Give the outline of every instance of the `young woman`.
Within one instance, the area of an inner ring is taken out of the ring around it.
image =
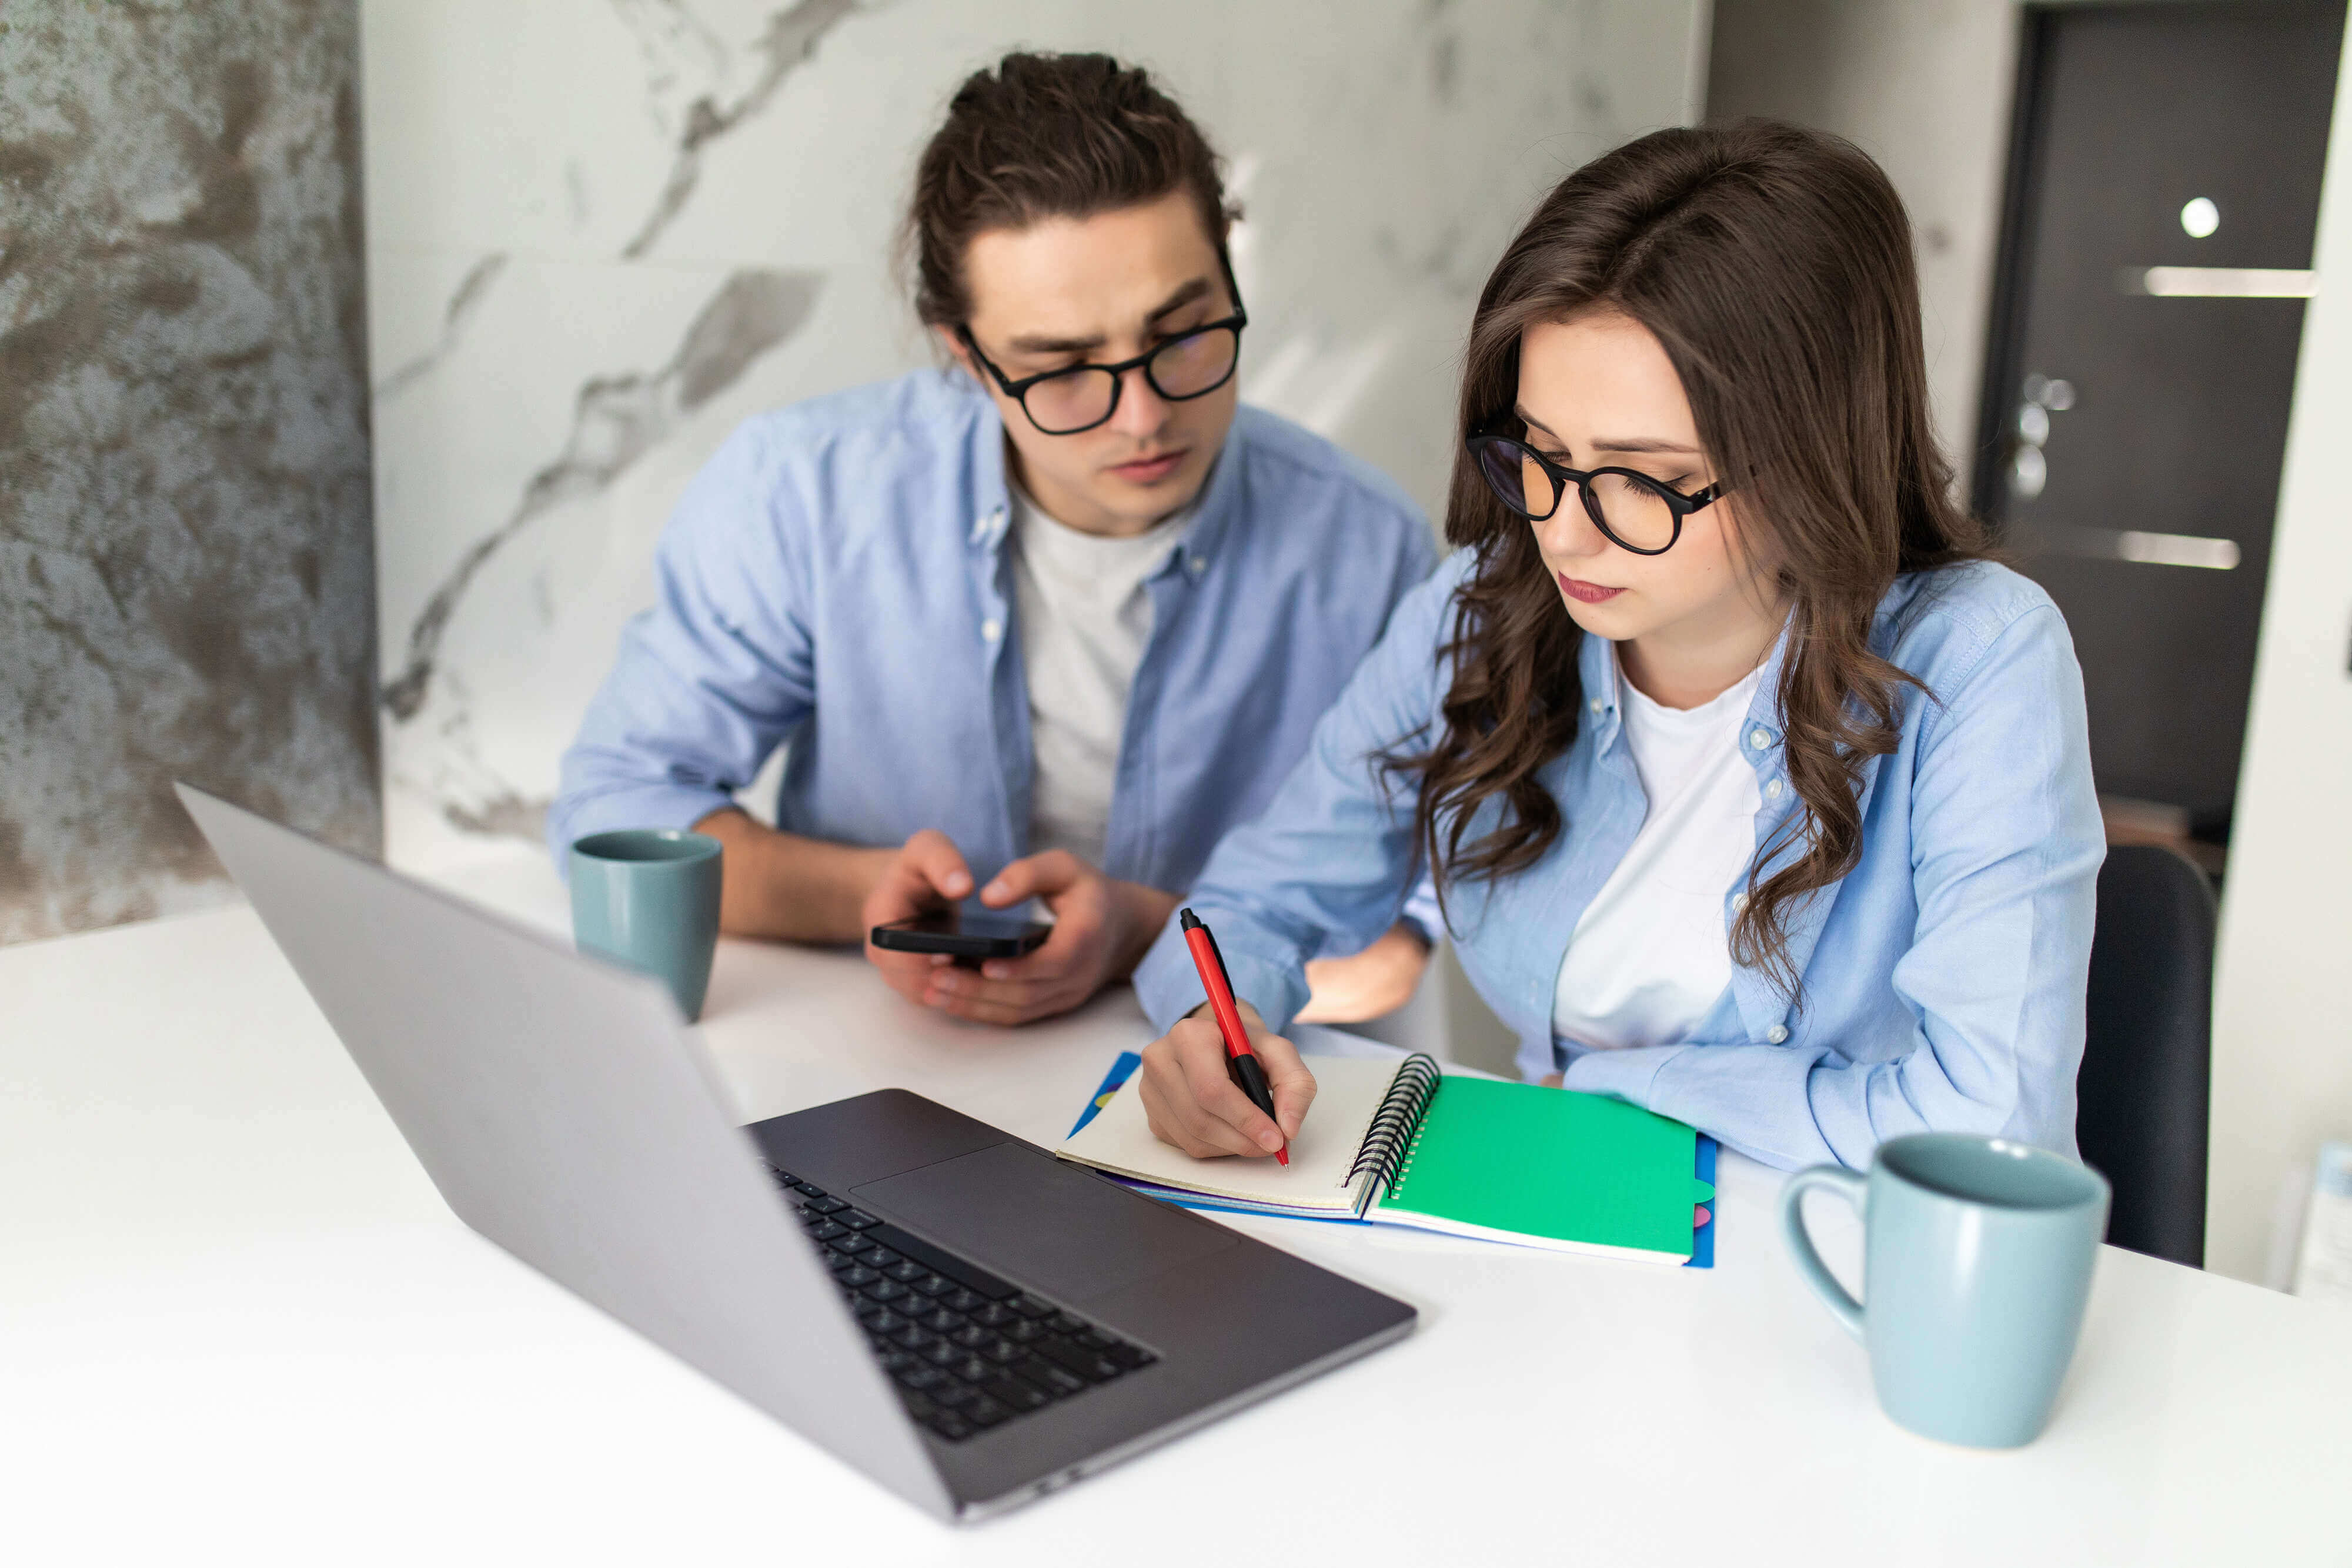
[[[1279,1131],[1231,1085],[1185,946],[1168,929],[1136,975],[1147,1011],[1168,1033],[1147,1051],[1139,1087],[1158,1134],[1195,1155],[1267,1153],[1307,1116],[1314,1079],[1278,1031],[1303,1001],[1302,957],[1387,925],[1423,864],[1434,865],[1461,959],[1490,1006],[1521,1035],[1526,1075],[1647,1105],[1773,1165],[1866,1161],[1880,1139],[1917,1129],[1978,1130],[2070,1152],[2101,826],[2091,779],[2080,675],[2061,616],[2036,585],[1986,559],[1931,435],[1909,230],[1899,200],[1875,164],[1843,141],[1780,124],[1752,123],[1654,133],[1597,160],[1555,189],[1511,245],[1485,288],[1471,330],[1446,533],[1457,553],[1401,607],[1264,817],[1222,842],[1189,897],[1214,930],[1273,1081]]]

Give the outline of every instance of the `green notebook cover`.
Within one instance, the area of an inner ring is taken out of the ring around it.
[[[1697,1135],[1692,1127],[1616,1100],[1534,1085],[1447,1075],[1433,1098],[1394,1181],[1375,1207],[1374,1218],[1423,1216],[1432,1220],[1580,1244],[1688,1257],[1693,1248],[1693,1205],[1711,1201],[1714,1188],[1694,1176]]]

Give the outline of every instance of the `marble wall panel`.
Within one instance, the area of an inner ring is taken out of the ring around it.
[[[233,893],[168,788],[173,776],[205,784],[339,843],[373,852],[380,840],[358,125],[356,0],[245,0],[236,5],[11,0],[0,9],[0,941],[24,940],[217,901]]]
[[[511,837],[535,841],[564,747],[629,615],[650,598],[650,549],[678,488],[730,429],[752,411],[894,373],[929,359],[888,262],[911,163],[956,80],[1010,47],[1102,48],[1154,67],[1225,152],[1246,214],[1235,261],[1253,319],[1242,391],[1382,465],[1433,510],[1443,493],[1456,355],[1476,287],[1538,193],[1579,162],[1631,135],[1692,116],[1705,48],[1700,0],[1332,0],[1279,5],[1225,0],[1153,7],[1043,0],[369,0],[362,7],[388,854],[427,872]]]

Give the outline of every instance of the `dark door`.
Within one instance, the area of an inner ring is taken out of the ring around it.
[[[1974,500],[2066,615],[2084,670],[2095,771],[2102,793],[2181,809],[2202,836],[2224,835],[2235,789],[2312,248],[2345,5],[2246,3],[2034,6],[2026,11],[2018,106]]]

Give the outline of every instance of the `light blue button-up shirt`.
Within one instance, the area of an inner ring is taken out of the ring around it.
[[[1491,1007],[1521,1037],[1520,1068],[1529,1078],[1564,1068],[1567,1087],[1614,1095],[1693,1124],[1744,1153],[1781,1167],[1833,1160],[1861,1167],[1882,1139],[1926,1128],[1996,1134],[2072,1154],[2096,872],[2105,841],[2092,781],[2081,676],[2063,618],[2039,586],[1997,565],[1974,564],[1899,579],[1875,614],[1870,645],[1930,688],[1901,694],[1898,748],[1864,769],[1862,859],[1840,883],[1798,904],[1787,923],[1789,953],[1804,989],[1795,1007],[1761,971],[1736,965],[1727,991],[1683,1044],[1583,1051],[1552,1037],[1553,987],[1573,930],[1641,827],[1647,802],[1615,708],[1608,644],[1582,638],[1580,668],[1586,706],[1575,743],[1539,773],[1567,824],[1541,861],[1516,876],[1449,886],[1447,903],[1461,961]],[[1339,935],[1376,931],[1412,870],[1412,790],[1384,788],[1370,754],[1433,734],[1452,592],[1470,565],[1465,552],[1405,601],[1264,818],[1227,838],[1194,885],[1190,903],[1213,925],[1236,989],[1279,1030],[1305,1001],[1301,960]],[[1763,801],[1754,826],[1759,853],[1799,802],[1787,779],[1776,685],[1785,646],[1775,650],[1740,732]],[[1186,949],[1171,926],[1135,977],[1147,1012],[1163,1029],[1202,1000]],[[1747,874],[1723,889],[1726,934]],[[1491,800],[1466,837],[1478,838],[1500,809]]]
[[[625,826],[684,827],[731,801],[777,745],[790,743],[775,817],[782,829],[868,847],[897,844],[925,827],[947,832],[982,882],[1027,852],[1034,761],[1026,685],[1011,591],[1004,432],[993,403],[961,376],[928,370],[756,416],[732,435],[684,492],[656,551],[657,603],[625,629],[617,661],[565,757],[547,836],[558,857],[582,834]],[[1425,518],[1392,482],[1324,440],[1263,411],[1241,407],[1191,520],[1147,581],[1152,630],[1129,690],[1103,868],[1114,876],[1175,891],[1186,888],[1221,834],[1262,811],[1403,594],[1427,576],[1435,554]]]

